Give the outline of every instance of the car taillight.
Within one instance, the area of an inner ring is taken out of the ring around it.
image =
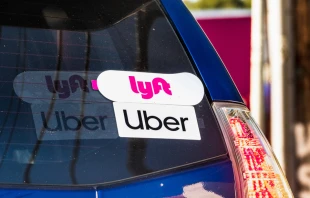
[[[224,138],[229,150],[230,157],[233,163],[233,166],[236,183],[236,192],[238,197],[262,198],[281,197],[293,197],[291,190],[281,168],[280,167],[267,140],[251,116],[249,111],[246,107],[237,104],[216,102],[213,105],[216,115],[223,133]]]

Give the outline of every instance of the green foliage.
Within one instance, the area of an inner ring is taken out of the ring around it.
[[[211,9],[231,8],[250,8],[251,6],[251,0],[199,0],[196,2],[184,1],[184,2],[189,9]]]

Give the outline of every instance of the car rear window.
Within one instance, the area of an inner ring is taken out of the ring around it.
[[[6,184],[66,185],[99,184],[113,182],[197,162],[226,154],[226,150],[212,111],[206,97],[198,104],[194,106],[201,136],[201,140],[152,139],[144,138],[127,138],[119,137],[116,124],[112,101],[105,98],[99,92],[92,89],[90,82],[98,77],[101,72],[108,70],[135,71],[169,74],[184,72],[195,74],[193,67],[176,34],[158,3],[152,0],[141,0],[131,1],[127,0],[101,1],[92,0],[69,3],[65,1],[29,1],[0,3],[0,149],[0,183]]]

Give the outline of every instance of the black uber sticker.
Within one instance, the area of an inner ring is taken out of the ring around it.
[[[42,140],[61,140],[76,139],[77,132],[80,132],[80,136],[79,139],[113,139],[118,137],[117,132],[116,123],[113,112],[113,108],[112,103],[95,104],[75,104],[63,103],[56,101],[54,107],[50,113],[50,104],[32,104],[31,107],[37,135],[39,138],[41,131],[45,134],[44,135]],[[84,109],[82,114],[81,109]]]

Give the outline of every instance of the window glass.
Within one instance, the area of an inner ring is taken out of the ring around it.
[[[91,88],[90,81],[96,79],[101,72],[109,70],[139,71],[161,73],[175,73],[184,72],[195,73],[187,55],[163,12],[155,1],[131,1],[127,0],[101,1],[92,0],[68,6],[65,1],[25,1],[19,4],[4,4],[0,6],[0,156],[0,183],[9,184],[32,184],[65,185],[94,184],[111,182],[196,162],[218,156],[226,153],[225,147],[209,103],[205,97],[195,108],[201,136],[201,140],[179,140],[120,138],[117,130],[112,102]]]

